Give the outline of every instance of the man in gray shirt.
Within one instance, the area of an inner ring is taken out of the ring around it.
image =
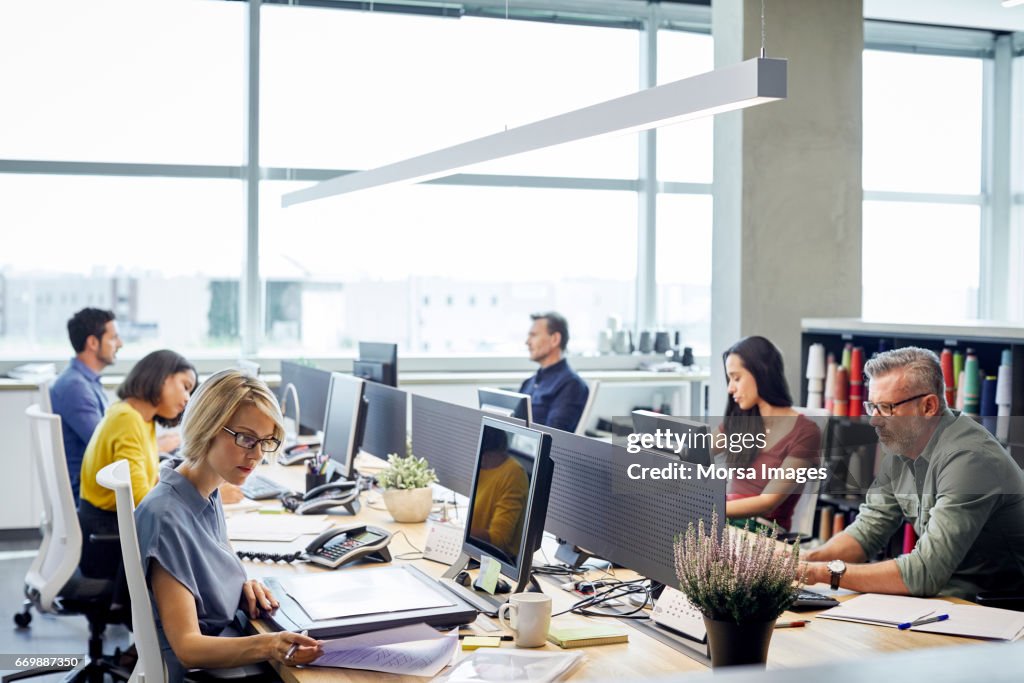
[[[973,600],[979,591],[1024,591],[1024,474],[1000,444],[977,421],[950,411],[945,402],[941,366],[934,352],[912,347],[881,353],[866,364],[864,370],[870,382],[866,408],[886,456],[854,523],[821,547],[805,554],[808,584],[823,582],[857,591],[922,596],[949,595]],[[887,544],[904,521],[911,522],[919,538],[913,551],[892,560],[863,564]]]

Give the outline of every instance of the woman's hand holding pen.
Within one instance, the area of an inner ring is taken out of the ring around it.
[[[310,664],[318,658],[323,655],[322,642],[308,636],[305,631],[301,633],[283,631],[270,635],[270,650],[267,658],[289,666]]]

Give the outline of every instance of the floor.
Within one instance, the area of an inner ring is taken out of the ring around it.
[[[14,614],[22,610],[24,578],[35,556],[35,551],[39,544],[38,540],[2,540],[0,544],[0,674],[9,673],[14,657],[22,655],[84,655],[88,639],[88,626],[84,617],[72,616],[57,616],[40,614],[33,609],[31,626],[26,629],[17,628],[13,620]],[[125,648],[130,642],[130,633],[122,626],[112,626],[107,629],[104,651],[112,652],[115,647]],[[32,679],[36,681],[55,681],[61,678],[60,673]]]

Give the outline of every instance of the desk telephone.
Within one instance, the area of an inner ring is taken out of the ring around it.
[[[320,444],[318,443],[309,443],[307,444],[298,444],[285,448],[283,453],[276,458],[277,463],[284,466],[289,466],[303,462],[312,458],[317,454]]]
[[[293,562],[302,559],[333,569],[360,559],[385,563],[391,561],[392,557],[387,547],[392,537],[392,533],[377,527],[361,525],[352,527],[328,529],[308,545],[304,552],[285,555],[269,553],[238,551],[238,557],[245,559]]]
[[[360,492],[360,487],[357,481],[341,480],[322,485],[309,490],[304,494],[288,494],[281,498],[282,504],[285,508],[297,514],[319,514],[338,506],[345,506],[352,515],[358,511],[358,499]]]

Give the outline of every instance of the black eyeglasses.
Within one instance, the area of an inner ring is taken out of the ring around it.
[[[867,415],[872,416],[876,414],[887,417],[892,416],[894,408],[903,404],[928,396],[928,392],[917,395],[898,402],[883,403],[875,403],[868,401],[863,402],[864,409]]]
[[[269,453],[277,451],[281,444],[280,440],[273,438],[269,438],[261,439],[252,435],[233,431],[227,427],[223,427],[223,430],[234,436],[234,440],[237,446],[247,449],[254,449],[258,443],[262,452]]]

